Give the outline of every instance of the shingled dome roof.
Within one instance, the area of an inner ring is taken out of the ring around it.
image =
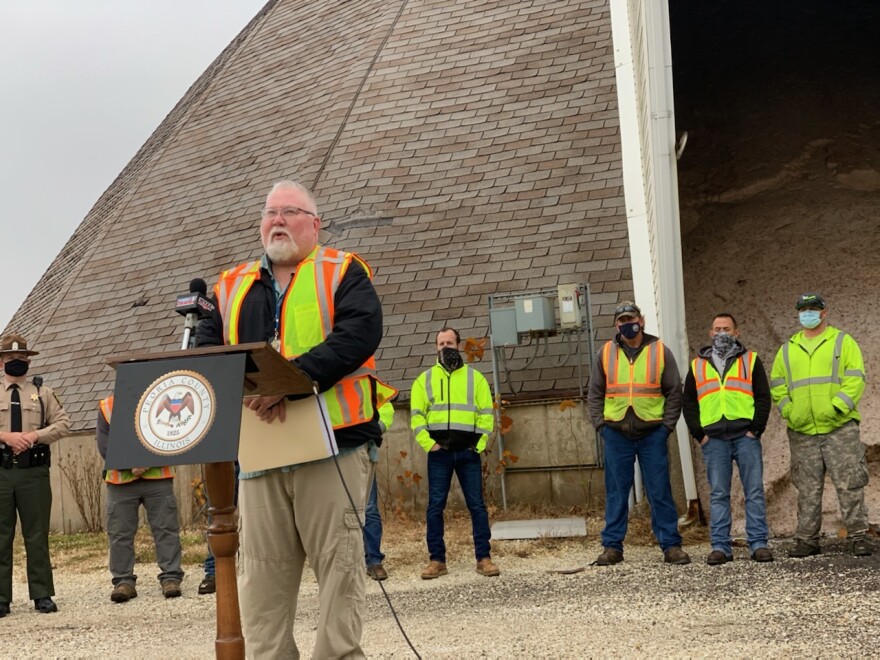
[[[23,333],[40,353],[33,369],[58,391],[77,431],[93,428],[97,401],[112,390],[114,375],[105,358],[130,352],[174,350],[179,344],[181,321],[171,308],[194,276],[213,284],[220,270],[260,255],[258,210],[273,181],[296,177],[315,191],[325,229],[323,242],[357,252],[372,264],[385,313],[385,337],[377,358],[383,377],[404,391],[435,358],[430,345],[437,329],[447,323],[476,338],[488,335],[487,295],[551,287],[563,282],[589,282],[600,327],[608,328],[616,302],[632,293],[623,195],[610,20],[606,2],[599,1],[331,0],[278,0],[268,3],[190,89],[93,208],[13,318],[8,329]],[[575,387],[574,368],[537,361],[517,376],[519,391],[537,393]],[[488,374],[492,362],[485,358],[478,366]]]

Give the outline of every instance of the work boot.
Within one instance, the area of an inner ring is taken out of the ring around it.
[[[58,607],[54,602],[51,597],[45,597],[34,600],[35,609],[41,613],[53,613],[58,611]]]
[[[10,604],[5,602],[0,602],[0,618],[7,616],[11,612]]]
[[[733,557],[726,554],[720,550],[712,550],[706,560],[708,565],[712,566],[721,565],[733,561]]]
[[[488,577],[500,576],[500,570],[492,561],[490,557],[485,557],[477,562],[476,568],[476,572],[481,575]]]
[[[685,565],[691,562],[689,555],[682,550],[680,546],[672,546],[664,551],[664,562],[667,563],[677,565]]]
[[[860,557],[871,556],[873,553],[873,548],[870,542],[865,537],[861,537],[853,539],[851,548],[853,556]]]
[[[112,590],[110,598],[112,602],[119,603],[129,602],[128,601],[137,597],[137,592],[135,587],[133,584],[125,582],[119,582]]]
[[[435,579],[448,573],[445,563],[437,561],[431,560],[429,564],[422,571],[421,576],[422,580]]]
[[[162,593],[166,599],[180,597],[181,595],[181,586],[180,580],[172,579],[168,579],[161,581],[161,587]]]
[[[751,559],[757,562],[765,563],[774,561],[774,557],[772,551],[766,547],[762,547],[755,550],[751,555]]]
[[[819,546],[808,543],[802,540],[797,540],[796,545],[792,548],[788,550],[787,554],[789,558],[803,558],[820,554],[821,550]]]
[[[369,577],[376,581],[382,581],[387,579],[388,575],[382,563],[378,563],[371,565],[367,566],[366,570]]]
[[[214,575],[206,575],[202,582],[200,584],[198,588],[198,594],[203,595],[214,594],[216,591],[216,579]]]
[[[622,562],[624,559],[623,552],[614,548],[606,547],[593,564],[600,566],[610,566]]]

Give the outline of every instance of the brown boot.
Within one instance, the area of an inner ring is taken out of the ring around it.
[[[485,557],[477,562],[476,568],[476,572],[481,575],[488,577],[500,576],[500,570],[492,561],[490,557]]]
[[[161,582],[161,587],[162,593],[166,599],[180,597],[181,595],[180,581],[175,579],[166,579]]]
[[[680,546],[673,546],[664,551],[664,562],[667,563],[677,565],[685,565],[691,562],[689,555],[682,550]]]
[[[382,563],[377,564],[369,565],[366,569],[368,576],[374,580],[378,581],[382,581],[388,578],[387,572]]]
[[[132,583],[122,582],[116,585],[112,591],[110,598],[112,602],[119,603],[129,602],[128,601],[137,597],[137,592],[135,587]]]
[[[424,580],[431,579],[435,579],[448,573],[445,563],[433,560],[422,570],[421,577]]]
[[[617,549],[608,547],[603,549],[603,552],[599,555],[594,564],[598,566],[610,566],[621,562],[624,560],[623,553]]]

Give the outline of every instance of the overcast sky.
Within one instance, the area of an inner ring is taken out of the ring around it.
[[[267,0],[0,0],[0,246],[3,266],[0,281],[0,330],[4,327],[96,201],[194,81],[264,5]]]

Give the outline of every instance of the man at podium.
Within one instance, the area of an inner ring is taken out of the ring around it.
[[[338,466],[353,501],[349,499],[332,458],[240,475],[240,600],[244,635],[249,657],[299,657],[292,629],[304,562],[307,557],[319,584],[320,617],[313,657],[364,657],[360,645],[365,589],[362,533],[357,519],[362,517],[371,467],[367,447],[370,442],[382,443],[378,420],[374,355],[383,334],[381,305],[372,284],[370,267],[356,255],[318,245],[320,218],[312,193],[297,181],[280,181],[273,186],[261,211],[260,235],[265,252],[261,259],[222,272],[214,289],[217,310],[197,327],[197,345],[204,346],[268,341],[314,381],[325,402],[339,449]],[[267,424],[285,419],[285,397],[258,397],[244,401],[249,410]]]

